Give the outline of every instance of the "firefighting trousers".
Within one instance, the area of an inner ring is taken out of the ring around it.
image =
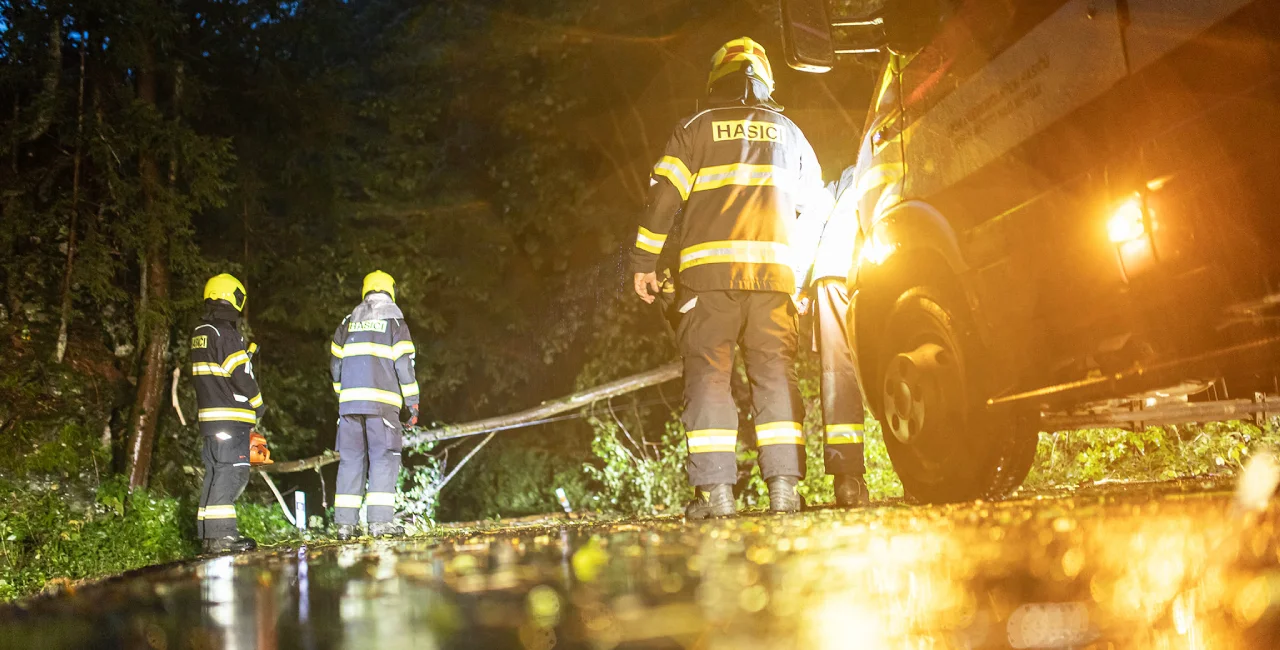
[[[684,422],[689,454],[687,469],[691,485],[735,484],[737,474],[735,449],[739,420],[731,389],[731,374],[734,368],[733,351],[736,342],[742,351],[752,394],[752,416],[755,426],[761,472],[766,479],[778,476],[804,477],[803,405],[798,390],[794,362],[797,346],[796,316],[790,296],[780,292],[746,291],[705,291],[682,296],[684,312],[677,334],[684,364]]]
[[[202,455],[205,470],[197,517],[197,533],[202,539],[239,536],[234,503],[248,484],[250,471],[250,425],[219,423],[203,423],[201,427],[204,440]]]
[[[367,505],[367,522],[372,523],[384,523],[393,521],[397,479],[401,468],[402,432],[400,424],[376,415],[342,415],[338,423],[336,446],[340,455],[335,500],[335,522],[344,525],[356,525],[359,520],[359,511],[362,504]]]
[[[862,396],[849,343],[847,317],[850,305],[848,292],[843,280],[834,278],[820,281],[816,287],[814,303],[814,332],[821,365],[821,400],[825,434],[824,457],[826,473],[830,475],[863,475],[865,470],[863,437],[865,414]]]

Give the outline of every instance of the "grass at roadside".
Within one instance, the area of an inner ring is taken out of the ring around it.
[[[74,487],[52,484],[31,488],[0,480],[0,601],[14,600],[78,581],[103,577],[142,567],[195,557],[199,550],[195,535],[195,502],[139,491],[129,495],[121,479],[111,479],[98,486],[96,493],[76,495]],[[275,506],[243,503],[236,506],[244,532],[267,544],[293,540],[297,535]]]

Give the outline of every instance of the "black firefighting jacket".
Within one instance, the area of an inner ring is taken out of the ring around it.
[[[252,364],[243,338],[236,328],[240,314],[226,301],[208,301],[206,313],[201,324],[194,329],[190,343],[191,368],[198,406],[198,419],[206,433],[219,425],[232,424],[252,426],[259,421],[265,409],[263,399],[252,369]]]
[[[331,370],[334,391],[338,394],[340,415],[379,415],[388,419],[397,418],[402,405],[411,407],[419,403],[419,388],[415,375],[414,362],[416,351],[402,313],[389,297],[381,293],[371,293],[341,324],[335,331],[331,345]]]
[[[794,292],[804,281],[832,198],[822,185],[821,170],[811,145],[793,122],[768,106],[736,104],[705,110],[683,121],[669,140],[663,157],[653,169],[646,211],[642,219],[632,257],[633,272],[645,273],[654,271],[677,213],[684,208],[679,265],[681,285],[693,290],[752,290]]]

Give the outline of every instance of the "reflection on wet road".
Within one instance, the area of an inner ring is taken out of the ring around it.
[[[0,646],[21,648],[104,647],[201,648],[961,648],[1280,648],[1280,550],[1274,535],[1280,512],[1274,505],[1259,517],[1233,516],[1229,493],[1204,490],[1193,483],[1120,488],[1056,497],[942,507],[894,506],[857,511],[821,510],[790,516],[752,516],[695,525],[672,519],[610,525],[551,527],[529,531],[320,547],[228,557],[155,570],[0,613]]]

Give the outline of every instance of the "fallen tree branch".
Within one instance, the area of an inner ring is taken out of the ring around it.
[[[405,445],[412,447],[417,447],[430,442],[484,434],[528,425],[548,417],[587,406],[592,403],[670,381],[681,376],[683,367],[680,362],[672,362],[649,371],[630,376],[555,400],[544,402],[538,406],[515,413],[458,425],[448,425],[436,428],[410,431],[405,438]]]
[[[448,473],[434,488],[436,495],[447,484],[448,484],[461,469],[464,466],[487,444],[491,441],[497,432],[490,432],[487,437],[482,440]]]
[[[276,462],[268,465],[255,466],[252,470],[263,473],[287,473],[298,472],[317,468],[340,461],[339,452],[332,450],[327,450],[320,455],[293,461]]]
[[[404,439],[405,446],[412,449],[433,442],[487,434],[537,424],[549,417],[588,406],[598,401],[626,394],[673,380],[682,375],[682,365],[678,361],[667,364],[646,372],[633,375],[558,399],[544,402],[538,406],[515,413],[457,425],[449,425],[428,429],[413,429],[407,432]],[[269,465],[255,467],[254,471],[265,473],[288,473],[317,468],[340,461],[338,453],[332,450],[327,450],[321,455],[294,461],[279,462]]]
[[[272,480],[267,473],[262,473],[261,476],[268,485],[278,502],[286,519],[292,525],[296,527],[297,525],[294,515],[287,506],[280,492]]]

